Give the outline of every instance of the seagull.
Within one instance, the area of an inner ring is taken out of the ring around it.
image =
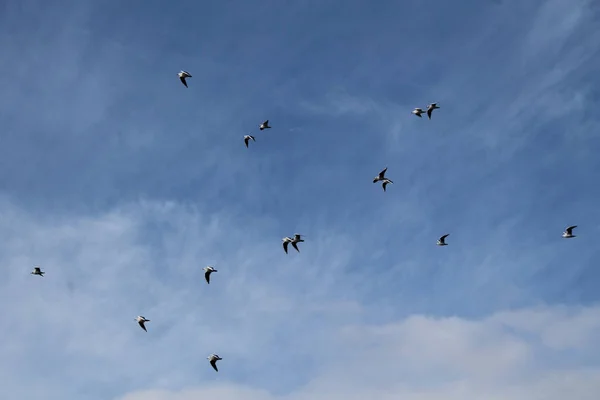
[[[578,226],[576,225],[573,226],[570,226],[566,228],[562,235],[563,238],[572,238],[577,236],[572,234],[572,230]]]
[[[147,330],[145,326],[145,322],[147,322],[151,321],[142,316],[137,316],[135,319],[143,330],[147,332]]]
[[[218,369],[216,363],[218,360],[222,360],[222,358],[215,354],[211,354],[211,355],[207,357],[207,358],[214,370],[218,372]]]
[[[178,73],[178,75],[181,81],[185,87],[189,87],[188,86],[186,82],[186,78],[190,78],[193,76],[186,71],[183,70]]]
[[[445,234],[438,239],[437,244],[437,245],[442,246],[444,246],[449,245],[445,242],[445,238],[449,236],[449,234]]]
[[[428,118],[431,119],[431,115],[433,110],[441,107],[437,106],[437,103],[432,103],[428,105],[427,112]]]
[[[293,240],[293,239],[289,237],[285,237],[282,239],[283,243],[283,248],[286,254],[288,253],[288,246]]]
[[[379,181],[383,181],[387,178],[385,178],[385,174],[388,168],[386,167],[373,179],[373,183],[375,183]]]
[[[394,182],[389,179],[385,178],[383,181],[382,187],[384,192],[386,191],[386,186],[390,183],[394,184],[392,183]]]
[[[259,128],[262,132],[262,130],[271,128],[271,126],[269,126],[269,120],[265,120],[262,124],[260,124]]]
[[[32,272],[30,273],[34,275],[44,276],[45,272],[41,271],[40,267],[36,266]]]
[[[210,283],[210,274],[213,272],[219,272],[211,266],[208,266],[202,269],[205,271],[205,278],[208,284]]]
[[[415,115],[421,118],[421,114],[425,112],[425,111],[420,108],[416,108],[411,112]]]
[[[255,141],[255,138],[251,135],[245,135],[244,138],[245,144],[247,148],[249,144],[249,140],[251,140]]]
[[[297,246],[297,243],[304,242],[304,241],[301,237],[303,236],[299,234],[295,234],[294,237],[291,242],[293,247],[299,252],[299,250]]]

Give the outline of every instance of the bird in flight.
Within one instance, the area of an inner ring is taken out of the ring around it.
[[[393,185],[393,181],[385,177],[385,174],[387,170],[387,167],[386,167],[373,179],[373,183],[375,183],[381,181],[383,182],[382,186],[384,191],[386,191],[386,188],[387,184],[392,183]]]
[[[183,70],[178,73],[180,80],[185,87],[188,87],[186,80],[186,78],[191,78],[192,76],[191,74],[186,71]]]
[[[438,239],[437,244],[437,245],[442,246],[444,246],[449,245],[445,242],[445,238],[449,236],[449,234],[445,234]]]
[[[138,322],[139,325],[143,330],[147,332],[147,330],[145,326],[145,322],[147,322],[151,321],[142,316],[138,316],[134,319]]]
[[[247,148],[248,148],[249,144],[249,140],[251,140],[255,141],[255,140],[254,136],[250,135],[245,135],[244,137],[244,141]]]
[[[572,226],[570,226],[566,228],[562,235],[563,238],[573,238],[577,236],[575,235],[573,235],[572,230],[578,226],[576,225]]]
[[[36,275],[42,276],[43,277],[45,273],[43,270],[42,272],[39,266],[35,266],[31,274]]]
[[[302,238],[303,235],[297,234],[295,234],[293,238],[289,237],[286,237],[282,239],[283,243],[283,247],[286,254],[288,253],[288,245],[291,243],[295,250],[296,249],[299,253],[299,248],[297,247],[297,243],[304,242]]]
[[[427,112],[428,118],[431,119],[431,115],[434,109],[438,109],[441,107],[437,106],[437,103],[432,103],[428,105]]]
[[[219,272],[211,266],[208,266],[202,269],[205,271],[205,279],[208,285],[210,282],[210,277],[211,273],[215,272]]]
[[[425,111],[420,108],[416,108],[411,112],[415,115],[421,118],[422,118],[421,113],[422,115]]]
[[[261,131],[265,129],[269,129],[272,127],[270,126],[269,125],[269,120],[265,120],[264,122],[260,124],[259,128]]]
[[[212,354],[206,358],[209,360],[209,361],[214,370],[218,372],[218,369],[216,363],[218,360],[222,360],[222,358],[215,354]]]

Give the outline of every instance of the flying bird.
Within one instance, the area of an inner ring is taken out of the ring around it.
[[[297,247],[297,243],[304,242],[304,241],[301,237],[303,236],[299,234],[295,234],[294,237],[291,242],[293,247],[299,252],[299,248]]]
[[[566,228],[562,235],[563,238],[572,238],[577,236],[572,234],[572,230],[578,226],[576,225],[573,226],[570,226]]]
[[[293,239],[289,237],[285,237],[282,239],[283,243],[283,248],[286,254],[288,253],[288,246],[293,240]]]
[[[386,186],[390,183],[394,184],[393,183],[393,181],[385,177],[385,174],[387,170],[387,167],[386,167],[373,179],[373,183],[375,183],[381,181],[383,182],[382,187],[385,193],[386,189]]]
[[[219,272],[211,266],[208,266],[202,269],[205,271],[205,278],[208,285],[210,282],[210,276],[212,272]]]
[[[185,87],[188,87],[186,80],[186,78],[191,78],[192,76],[191,74],[186,71],[183,70],[178,73],[178,75],[181,81]]]
[[[138,316],[134,319],[138,322],[139,325],[143,330],[147,332],[147,330],[145,326],[145,322],[147,322],[151,321],[142,316]]]
[[[31,274],[36,275],[42,276],[43,277],[45,273],[44,271],[41,271],[40,267],[36,266],[31,273]]]
[[[216,363],[218,360],[222,360],[222,358],[215,354],[212,354],[206,358],[209,360],[209,361],[214,370],[218,372],[218,369]]]
[[[421,113],[422,115],[425,111],[420,108],[416,108],[411,112],[415,115],[421,118],[422,118]]]
[[[437,245],[442,246],[444,246],[449,245],[445,242],[445,238],[449,236],[449,234],[445,234],[438,239],[437,244]]]
[[[255,141],[255,138],[251,135],[245,135],[244,137],[244,141],[247,148],[248,148],[249,144],[249,140],[251,140]]]
[[[272,127],[270,126],[269,125],[269,120],[265,120],[264,122],[260,124],[259,128],[261,131],[265,129],[269,129]]]
[[[441,107],[437,106],[437,103],[432,103],[428,105],[427,112],[428,118],[431,119],[431,115],[433,110],[435,109],[439,109]]]

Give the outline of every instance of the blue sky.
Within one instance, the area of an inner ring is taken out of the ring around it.
[[[600,389],[600,304],[598,267],[600,139],[599,94],[600,40],[598,7],[590,0],[420,2],[302,1],[10,1],[0,4],[0,268],[0,384],[8,399],[186,400],[204,398],[263,400],[399,399],[418,400],[479,398],[524,400],[595,399]],[[280,238],[297,232],[307,235],[298,252],[283,253]],[[371,179],[385,166],[393,183],[385,194]],[[432,120],[416,118],[410,110],[438,101]],[[218,374],[211,369],[205,357],[214,352],[223,357]],[[183,68],[193,75],[186,90],[175,75]],[[564,227],[578,224],[573,241],[560,238]],[[201,268],[210,264],[218,269],[207,286]],[[145,334],[133,320],[138,314],[151,319]],[[449,247],[436,247],[436,238],[447,232]],[[29,274],[34,264],[46,271],[44,279]],[[245,133],[257,137],[248,150],[242,141]],[[257,126],[266,118],[274,128],[261,132]]]

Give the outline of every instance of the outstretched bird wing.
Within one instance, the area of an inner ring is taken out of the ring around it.
[[[288,246],[289,242],[285,241],[283,243],[283,248],[286,254],[288,253]]]
[[[385,174],[388,168],[387,167],[383,169],[378,175],[379,178],[382,179],[385,177]]]
[[[147,329],[145,327],[145,321],[141,320],[143,321],[138,321],[138,323],[143,330],[147,332]]]
[[[186,82],[186,78],[185,76],[181,76],[180,79],[180,80],[186,88],[187,87],[188,87],[187,83]]]

